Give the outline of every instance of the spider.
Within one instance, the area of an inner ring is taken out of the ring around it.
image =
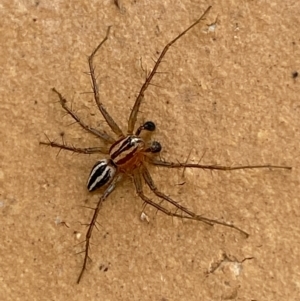
[[[108,155],[108,158],[100,160],[93,166],[87,181],[87,187],[90,192],[105,186],[105,189],[99,200],[95,209],[85,237],[84,259],[77,283],[81,281],[83,275],[87,267],[89,256],[91,238],[102,203],[125,177],[129,177],[133,183],[137,194],[145,203],[170,216],[187,219],[200,221],[211,226],[217,224],[235,229],[248,237],[248,233],[232,224],[212,219],[196,214],[187,208],[183,206],[158,189],[155,184],[147,167],[149,164],[162,167],[171,168],[196,168],[212,170],[231,170],[261,168],[276,168],[291,169],[290,167],[284,166],[260,165],[230,167],[215,165],[203,165],[191,163],[168,162],[161,159],[157,156],[160,152],[162,148],[161,144],[157,141],[149,141],[139,135],[144,131],[153,132],[156,127],[153,121],[148,121],[134,130],[140,106],[144,99],[144,95],[156,72],[163,58],[171,46],[184,35],[204,19],[210,10],[211,6],[206,9],[201,17],[175,38],[164,47],[152,70],[147,76],[145,81],[140,90],[130,114],[128,122],[127,132],[125,135],[123,132],[105,108],[100,100],[99,92],[96,80],[93,61],[96,54],[108,38],[110,31],[110,27],[107,28],[106,36],[99,44],[88,58],[89,67],[94,99],[100,111],[110,128],[117,138],[115,138],[103,131],[91,127],[84,123],[70,107],[68,107],[66,99],[54,88],[52,89],[58,96],[62,108],[83,128],[88,132],[96,136],[106,143],[111,145],[108,151],[103,147],[81,148],[69,146],[64,142],[60,144],[48,139],[48,142],[40,142],[40,144],[46,145],[57,148],[83,154],[103,154]],[[171,204],[175,210],[170,210],[155,202],[143,193],[143,181],[158,198]]]

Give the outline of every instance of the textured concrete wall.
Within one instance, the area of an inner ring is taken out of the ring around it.
[[[292,78],[292,73],[300,69],[299,26],[300,4],[296,1],[221,1],[203,2],[194,0],[170,1],[120,1],[119,9],[112,0],[98,1],[3,1],[1,5],[0,48],[1,167],[0,174],[1,227],[0,238],[1,295],[7,300],[290,300],[298,300],[300,272],[299,187],[299,83],[299,78]],[[144,80],[144,70],[150,70],[164,45],[199,17],[210,3],[213,7],[208,18],[170,49],[159,70],[166,73],[156,75],[145,96],[137,124],[153,119],[158,128],[154,136],[163,146],[162,157],[167,160],[196,162],[226,165],[271,164],[292,166],[294,170],[244,170],[231,172],[194,170],[181,171],[152,168],[151,172],[158,187],[180,203],[205,216],[233,223],[251,234],[247,240],[236,231],[220,226],[211,228],[200,223],[170,218],[147,206],[148,223],[139,219],[144,205],[136,194],[130,179],[122,183],[103,205],[98,221],[98,230],[93,233],[91,253],[92,261],[80,285],[76,281],[84,256],[75,254],[83,249],[78,243],[83,240],[92,212],[82,206],[94,206],[102,191],[89,195],[85,186],[89,171],[100,156],[73,155],[62,151],[57,157],[57,150],[39,146],[45,135],[60,142],[62,132],[67,143],[83,147],[99,146],[104,144],[80,128],[64,113],[51,89],[55,87],[65,96],[78,114],[89,124],[109,131],[93,100],[89,78],[87,57],[105,35],[107,26],[112,25],[111,35],[95,61],[102,102],[124,130],[136,96]],[[215,22],[216,26],[206,26]]]

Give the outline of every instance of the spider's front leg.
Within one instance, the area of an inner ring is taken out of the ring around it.
[[[93,61],[96,54],[108,38],[110,31],[111,26],[110,25],[107,29],[106,36],[94,50],[90,56],[88,58],[89,67],[90,71],[90,76],[91,76],[93,92],[95,101],[102,115],[113,132],[117,135],[119,139],[125,137],[122,131],[118,125],[110,115],[107,111],[104,106],[100,100],[100,96],[98,87],[95,74],[95,70]]]
[[[141,104],[144,99],[144,95],[154,76],[157,72],[157,70],[164,57],[171,46],[204,19],[209,12],[211,8],[211,6],[210,5],[198,20],[197,20],[185,30],[182,32],[175,38],[171,41],[164,47],[153,68],[149,75],[147,77],[142,87],[141,88],[131,112],[128,122],[128,129],[127,131],[128,135],[132,135],[135,125],[137,119],[137,115]]]

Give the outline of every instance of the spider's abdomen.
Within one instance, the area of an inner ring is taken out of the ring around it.
[[[115,142],[111,147],[109,153],[112,160],[116,166],[126,169],[128,168],[133,169],[139,166],[143,157],[143,151],[145,148],[145,144],[143,139],[139,137],[134,135],[130,135]]]
[[[116,168],[110,160],[104,159],[102,160],[97,162],[92,169],[89,177],[87,183],[87,187],[89,191],[93,191],[101,187],[107,183],[114,177],[116,170]]]

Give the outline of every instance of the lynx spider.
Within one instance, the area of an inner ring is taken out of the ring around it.
[[[165,46],[156,62],[152,71],[148,74],[144,83],[142,86],[129,116],[127,134],[124,134],[117,124],[107,111],[100,100],[99,92],[94,71],[94,66],[93,61],[96,54],[108,38],[110,30],[109,26],[105,37],[88,58],[89,67],[94,97],[96,103],[102,115],[117,138],[115,139],[105,132],[91,127],[84,123],[71,108],[67,106],[67,101],[54,87],[53,90],[58,96],[62,107],[78,124],[88,132],[96,136],[108,144],[112,144],[108,152],[104,147],[80,148],[69,146],[64,143],[60,144],[50,140],[47,142],[39,142],[41,144],[78,153],[87,154],[95,154],[99,153],[107,155],[109,158],[98,161],[92,169],[87,184],[88,190],[92,191],[106,185],[106,188],[100,198],[95,209],[85,238],[84,261],[77,282],[80,282],[86,269],[89,256],[90,241],[102,203],[111,193],[115,189],[117,185],[124,177],[129,176],[133,181],[137,194],[145,203],[170,216],[193,220],[197,220],[209,225],[217,224],[235,229],[247,237],[249,234],[232,224],[208,218],[196,214],[172,199],[162,192],[157,189],[147,168],[147,164],[169,168],[196,168],[212,170],[230,170],[264,168],[274,168],[291,169],[290,167],[284,166],[260,165],[231,167],[215,165],[204,165],[189,163],[169,162],[159,159],[155,155],[161,151],[161,144],[156,141],[149,142],[139,136],[142,131],[154,132],[155,128],[155,124],[151,121],[147,121],[134,132],[138,112],[141,104],[144,99],[144,95],[154,76],[163,58],[171,46],[184,35],[204,19],[212,7],[210,5],[206,10],[201,17]],[[146,196],[143,191],[143,180],[157,197],[171,204],[176,210],[170,211]]]

